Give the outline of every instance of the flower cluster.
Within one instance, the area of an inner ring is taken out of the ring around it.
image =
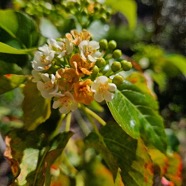
[[[82,104],[88,105],[94,100],[98,102],[106,101],[110,101],[114,98],[114,93],[116,90],[116,84],[112,83],[117,81],[118,77],[114,78],[113,81],[110,78],[111,73],[104,69],[108,66],[110,66],[113,73],[117,72],[115,65],[110,65],[109,64],[109,61],[104,59],[108,50],[110,50],[109,47],[105,47],[105,41],[101,41],[99,42],[92,40],[91,34],[86,30],[82,30],[80,33],[75,30],[70,31],[72,32],[66,34],[64,38],[54,39],[48,39],[47,44],[44,45],[38,48],[38,50],[35,54],[32,62],[32,66],[34,70],[32,72],[33,77],[33,81],[37,83],[37,87],[41,94],[45,98],[53,98],[53,108],[55,109],[59,108],[60,113],[66,113],[73,111],[77,109],[79,103]],[[113,55],[120,59],[121,53],[119,50],[119,57],[114,50]],[[112,47],[113,43],[114,42],[110,42]],[[123,61],[117,63],[122,63]]]

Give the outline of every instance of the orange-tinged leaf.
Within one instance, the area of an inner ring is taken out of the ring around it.
[[[170,155],[168,155],[168,164],[167,169],[165,175],[166,178],[174,183],[175,183],[176,186],[181,186],[182,184],[182,161],[180,155],[178,153],[174,153]]]
[[[160,174],[161,177],[165,174],[168,160],[167,157],[167,156],[157,149],[149,149],[148,151],[150,155],[154,165],[158,166],[160,168],[160,172],[161,176]]]
[[[156,96],[155,95],[152,90],[152,81],[146,74],[146,77],[143,73],[137,72],[133,72],[132,74],[127,77],[127,80],[138,87],[139,89],[145,93],[148,93],[152,95],[152,96]]]
[[[9,74],[5,74],[7,75],[0,76],[0,94],[2,94],[11,90],[18,87],[19,86],[26,80],[26,76],[22,75]]]

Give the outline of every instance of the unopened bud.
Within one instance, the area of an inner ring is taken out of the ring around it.
[[[121,57],[122,55],[122,51],[118,49],[117,49],[115,50],[114,50],[113,54],[113,58],[117,59]]]
[[[117,46],[117,45],[116,41],[113,40],[109,41],[108,46],[108,47],[110,50],[114,50]]]
[[[101,39],[103,40],[100,40],[99,44],[101,49],[105,50],[106,48],[107,50],[108,45],[108,41],[105,39]]]
[[[94,80],[97,76],[99,72],[99,70],[98,66],[95,65],[92,70],[91,77],[92,80]]]
[[[124,71],[129,71],[132,67],[132,63],[128,61],[124,60],[122,60],[121,63],[122,67]]]
[[[116,61],[112,63],[111,68],[113,72],[116,72],[120,70],[121,68],[121,63]]]
[[[121,75],[118,75],[114,76],[114,77],[112,81],[116,86],[120,86],[118,85],[122,84],[123,80],[124,80],[122,76]]]
[[[96,63],[97,67],[101,68],[102,67],[106,65],[106,62],[104,58],[100,58],[98,59],[97,59]]]

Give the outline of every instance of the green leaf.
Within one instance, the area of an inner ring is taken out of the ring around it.
[[[115,159],[114,158],[114,157],[110,152],[108,148],[106,146],[102,138],[95,133],[91,132],[93,133],[91,133],[85,138],[85,142],[87,146],[95,149],[102,155],[105,161],[112,172],[114,178],[116,178],[118,170],[118,165]]]
[[[36,183],[38,184],[36,185],[43,185],[44,182],[45,184],[45,186],[50,186],[51,179],[50,170],[50,169],[52,165],[55,161],[62,153],[68,141],[73,134],[72,132],[66,132],[59,134],[54,140],[55,143],[57,143],[56,148],[52,150],[49,151],[44,157],[43,161],[39,163],[42,163],[42,166],[38,173],[36,170],[37,175],[35,176],[38,178]]]
[[[119,11],[124,14],[127,19],[128,22],[131,29],[134,29],[136,25],[137,19],[137,5],[135,1],[133,0],[123,0],[117,1],[117,4],[115,0],[106,0],[106,4],[111,6],[115,11]]]
[[[0,94],[2,94],[11,90],[21,85],[26,79],[27,78],[23,75],[7,74],[8,75],[0,76]]]
[[[177,68],[186,76],[186,57],[181,55],[175,54],[171,54],[173,55],[169,55],[165,56],[166,59],[168,63],[167,66],[170,62],[172,64]]]
[[[20,176],[18,177],[18,181],[19,185],[24,185],[28,182],[26,182],[26,178],[28,174],[36,169],[38,157],[39,151],[38,149],[28,148],[26,148],[23,153],[23,155],[20,166],[21,172]],[[21,150],[20,148],[19,150]]]
[[[151,170],[150,165],[152,163],[149,155],[146,148],[141,140],[138,140],[134,139],[124,132],[121,127],[120,127],[115,123],[109,123],[100,130],[101,136],[97,136],[97,138],[94,136],[98,135],[94,133],[90,134],[86,140],[92,144],[95,149],[99,152],[105,152],[105,149],[107,149],[108,153],[101,153],[104,159],[110,168],[112,167],[110,166],[109,166],[108,162],[111,162],[115,164],[115,166],[119,168],[121,172],[120,172],[123,182],[125,186],[151,186],[152,182],[153,174]],[[107,161],[109,156],[113,158],[113,162],[109,160],[110,161]],[[111,171],[113,172],[112,168]]]
[[[28,148],[30,149],[34,149],[38,148],[39,144],[40,142],[41,144],[41,140],[44,140],[41,137],[41,132],[39,130],[29,131],[26,130],[22,128],[20,129],[14,129],[9,132],[8,135],[7,135],[10,140],[10,147],[12,152],[12,156],[20,163],[22,162],[22,159],[24,154],[24,150]]]
[[[22,74],[22,70],[19,66],[15,64],[11,64],[0,60],[0,67],[1,65],[0,71],[0,75],[13,74]]]
[[[126,81],[118,88],[115,94],[114,99],[107,104],[113,116],[116,121],[122,128],[127,134],[134,138],[138,138],[141,137],[145,142],[149,146],[153,146],[157,148],[162,151],[166,151],[166,137],[165,133],[162,119],[157,111],[158,105],[154,98],[150,95],[142,92],[134,85]]]
[[[24,114],[23,115],[23,119],[24,125],[27,130],[34,130],[37,126],[45,121],[49,118],[51,113],[50,104],[51,101],[42,97],[36,86],[36,83],[34,83],[30,81],[28,81],[25,86],[23,91],[25,98],[24,96],[23,105],[23,110]]]
[[[130,82],[139,88],[139,90],[140,90],[145,93],[147,93],[153,95],[154,95],[154,94],[150,88],[148,84],[152,84],[151,80],[147,80],[147,79],[144,75],[143,73],[139,72],[135,72],[131,73],[128,77],[127,75],[126,80]]]
[[[85,170],[86,170],[83,176],[84,180],[84,186],[115,186],[114,181],[112,175],[105,165],[102,164],[98,158],[94,158],[89,162],[85,164]]]
[[[0,18],[1,16],[0,23],[0,27],[4,30],[13,38],[19,42],[22,46],[22,48],[29,48],[33,46],[36,46],[38,42],[38,38],[39,34],[38,33],[38,29],[34,21],[27,15],[23,13],[14,11],[15,10],[0,10]]]
[[[17,49],[10,46],[1,42],[0,43],[0,53],[16,54],[29,54],[27,53],[31,52],[35,50],[35,48],[29,49]]]

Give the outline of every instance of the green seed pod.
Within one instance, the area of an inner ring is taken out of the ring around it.
[[[121,63],[121,65],[124,71],[129,71],[132,67],[132,63],[128,61],[124,60],[122,60]]]
[[[111,68],[113,72],[116,72],[120,70],[121,68],[121,63],[117,61],[116,61],[112,63]]]
[[[122,76],[121,75],[118,75],[114,76],[114,77],[112,81],[116,86],[120,86],[118,85],[122,84],[123,80],[124,80]]]
[[[97,59],[96,63],[97,67],[101,68],[102,67],[106,65],[106,62],[104,58],[100,58],[98,59]]]
[[[108,48],[108,41],[105,39],[101,39],[103,40],[100,40],[99,44],[101,49],[105,50],[106,49]]]
[[[118,49],[114,50],[113,54],[113,58],[118,59],[122,56],[122,51]]]
[[[117,46],[117,45],[116,41],[113,40],[109,41],[108,46],[108,47],[110,50],[114,50]]]

